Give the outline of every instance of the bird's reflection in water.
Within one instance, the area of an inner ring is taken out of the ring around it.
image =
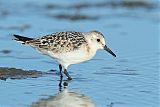
[[[82,94],[80,94],[76,92],[70,92],[67,87],[68,86],[68,82],[66,81],[63,82],[63,87],[62,84],[62,80],[60,80],[59,88],[60,87],[59,93],[56,94],[58,95],[48,97],[47,99],[41,99],[38,101],[34,103],[33,103],[31,107],[95,107],[95,103],[94,105],[91,100],[86,96]]]

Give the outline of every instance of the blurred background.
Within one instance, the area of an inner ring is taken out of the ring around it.
[[[0,0],[0,71],[5,68],[11,68],[27,70],[35,70],[43,72],[48,72],[52,71],[51,75],[47,75],[36,78],[15,79],[11,79],[9,75],[5,74],[5,75],[0,74],[1,78],[4,76],[8,78],[6,81],[0,80],[1,87],[0,88],[0,107],[25,107],[32,106],[40,107],[38,101],[48,103],[46,100],[51,96],[55,96],[59,91],[58,83],[59,83],[58,67],[54,60],[38,53],[30,47],[22,45],[12,40],[13,39],[12,34],[17,34],[29,37],[38,37],[55,32],[66,31],[74,31],[87,32],[93,30],[97,30],[103,33],[107,41],[108,46],[116,53],[117,58],[115,58],[103,51],[98,51],[96,56],[91,61],[78,65],[74,65],[69,68],[69,73],[74,77],[72,81],[69,82],[68,91],[78,92],[81,96],[86,96],[87,101],[92,103],[98,107],[158,107],[160,99],[159,98],[159,69],[160,65],[159,58],[160,53],[159,50],[159,29],[159,0],[42,0]],[[55,99],[53,98],[52,104]],[[45,101],[40,99],[46,99]],[[64,105],[57,107],[63,107]]]

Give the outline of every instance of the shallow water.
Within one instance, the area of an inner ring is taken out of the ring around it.
[[[66,0],[56,1],[49,0],[43,1],[33,0],[25,0],[21,1],[17,0],[12,1],[2,0],[0,2],[0,67],[9,67],[46,72],[52,69],[56,75],[46,75],[36,78],[18,79],[7,79],[6,81],[0,80],[0,107],[27,107],[32,105],[45,99],[46,102],[55,101],[53,98],[61,93],[59,90],[59,77],[58,66],[55,61],[48,57],[40,54],[30,47],[22,45],[12,40],[11,34],[18,34],[25,35],[29,37],[36,37],[58,31],[82,31],[99,30],[105,35],[109,47],[116,53],[117,57],[114,58],[104,51],[98,51],[96,56],[90,61],[81,64],[70,66],[68,70],[73,79],[74,80],[68,82],[67,93],[72,92],[79,96],[78,99],[82,98],[81,95],[87,97],[86,99],[98,107],[159,107],[159,66],[160,68],[159,57],[160,54],[159,49],[159,24],[158,11],[159,7],[157,7],[158,2],[154,1],[150,1],[149,4],[154,4],[149,6],[141,5],[134,8],[135,4],[129,7],[121,3],[116,5],[111,5],[111,3],[107,3],[102,0],[97,1],[95,0],[90,4],[89,0],[85,0],[74,1],[71,3]],[[62,86],[62,94],[64,89]]]

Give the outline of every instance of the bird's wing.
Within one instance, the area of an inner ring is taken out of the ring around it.
[[[29,44],[34,47],[40,49],[44,50],[53,51],[55,53],[63,52],[67,52],[72,51],[79,48],[83,43],[86,43],[86,41],[83,35],[81,34],[83,33],[77,32],[58,32],[60,33],[55,33],[44,36],[40,38],[28,41],[28,45]]]

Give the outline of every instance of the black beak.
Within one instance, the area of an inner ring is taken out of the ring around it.
[[[104,51],[105,50],[111,54],[115,57],[117,56],[105,45],[104,47]]]

